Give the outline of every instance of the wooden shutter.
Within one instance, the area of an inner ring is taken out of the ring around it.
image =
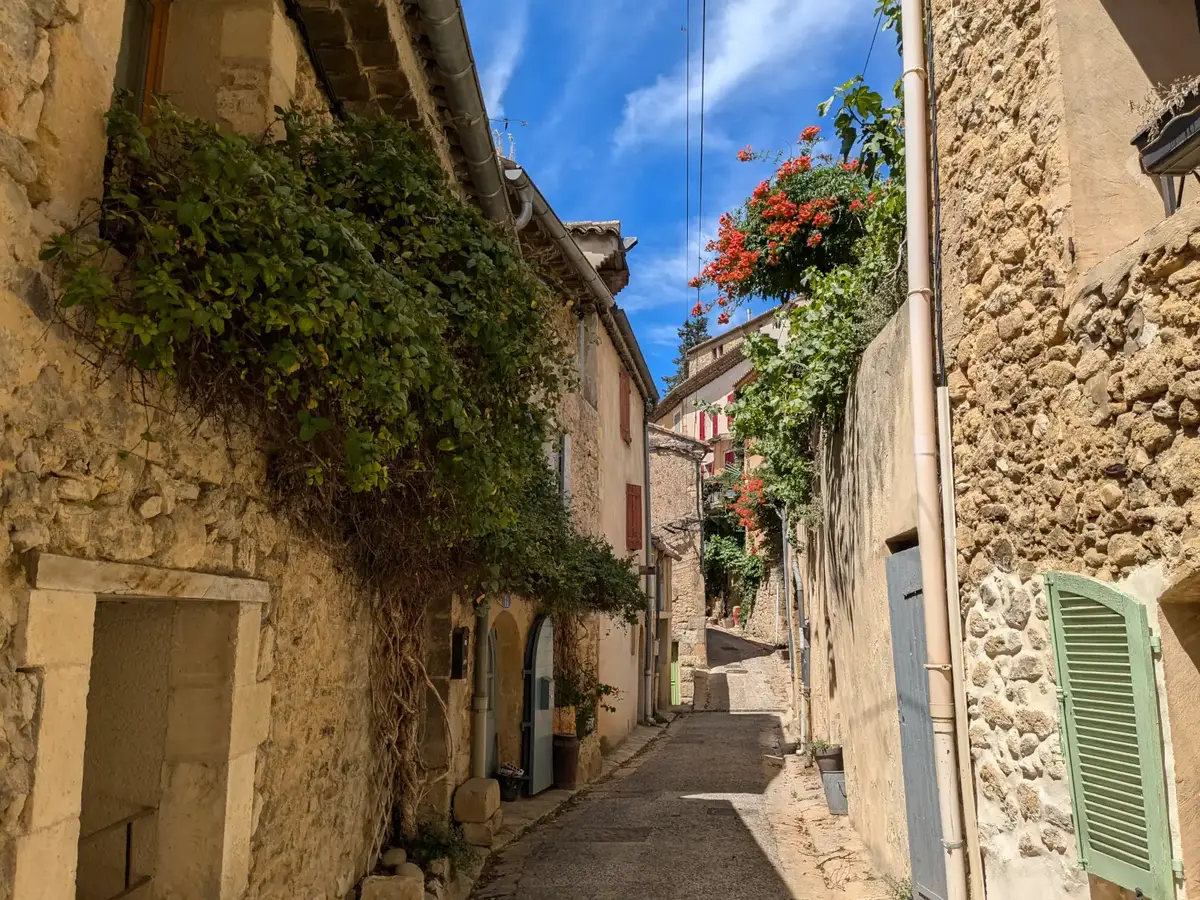
[[[1045,576],[1050,608],[1062,720],[1063,750],[1069,771],[1080,864],[1085,870],[1131,891],[1141,889],[1150,900],[1169,900],[1174,894],[1157,694],[1146,609],[1135,600],[1100,582],[1074,575],[1050,573]]]
[[[643,523],[642,490],[641,485],[626,484],[627,550],[641,550],[643,545]]]
[[[625,370],[621,368],[620,373],[620,431],[622,439],[627,443],[631,443],[632,439],[631,426],[631,378]]]
[[[706,440],[706,430],[707,414],[702,411],[699,414],[699,440]]]

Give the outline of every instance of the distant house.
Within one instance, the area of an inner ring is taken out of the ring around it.
[[[696,346],[686,353],[688,378],[665,396],[651,418],[655,424],[681,435],[698,440],[709,448],[702,465],[705,474],[714,474],[735,463],[735,453],[729,417],[722,410],[732,401],[736,385],[751,372],[751,364],[744,356],[740,346],[748,334],[763,333],[779,338],[783,329],[777,318],[784,307],[780,306],[767,311]]]

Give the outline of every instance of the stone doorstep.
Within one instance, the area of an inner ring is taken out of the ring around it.
[[[616,771],[624,767],[650,745],[665,735],[676,716],[674,712],[659,713],[669,719],[667,725],[646,726],[638,725],[621,744],[604,759],[600,775],[592,782],[573,791],[552,789],[531,798],[502,802],[503,824],[497,833],[487,854],[480,853],[467,872],[461,873],[450,889],[449,900],[466,900],[487,864],[505,848],[551,816],[572,799],[593,789],[607,781]]]

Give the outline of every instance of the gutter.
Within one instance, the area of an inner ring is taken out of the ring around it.
[[[968,880],[962,821],[962,795],[956,734],[956,712],[949,616],[935,402],[930,216],[929,99],[925,51],[924,0],[902,0],[903,104],[905,111],[906,209],[913,431],[917,494],[917,525],[923,596],[930,712],[932,723],[934,765],[947,884],[947,900],[967,900]]]
[[[526,171],[510,161],[502,160],[505,178],[521,199],[523,210],[526,203],[531,204],[532,216],[550,238],[556,243],[586,284],[596,303],[597,309],[609,332],[628,362],[632,362],[633,376],[643,400],[653,406],[657,405],[659,396],[649,369],[625,313],[617,307],[616,302],[604,281],[584,255],[557,215],[528,175]]]
[[[416,0],[445,89],[452,118],[479,203],[488,219],[498,222],[507,222],[512,218],[492,139],[492,135],[461,6],[460,0]]]

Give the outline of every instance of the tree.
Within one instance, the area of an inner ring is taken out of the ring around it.
[[[708,322],[707,316],[703,314],[696,314],[688,317],[676,331],[680,340],[677,358],[673,360],[676,370],[672,375],[663,377],[665,391],[669,392],[686,380],[688,374],[687,367],[687,354],[692,348],[709,339]]]

